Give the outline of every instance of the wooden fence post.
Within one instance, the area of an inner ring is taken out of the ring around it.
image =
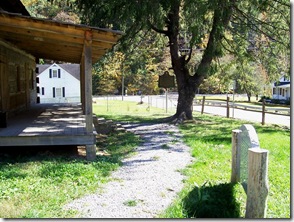
[[[245,218],[265,218],[266,216],[267,202],[267,198],[269,189],[268,182],[268,151],[263,149],[257,148],[251,148],[248,152],[248,181],[247,194],[246,211]]]
[[[238,136],[242,131],[238,129],[234,130],[232,130],[232,161],[231,178],[231,183],[235,183],[240,182],[240,149],[238,146]]]
[[[203,114],[204,110],[205,100],[205,96],[203,96],[202,105],[201,114]]]
[[[227,118],[229,118],[229,109],[230,111],[229,102],[229,97],[227,95]]]
[[[262,125],[266,124],[265,123],[265,100],[263,97],[262,104]]]

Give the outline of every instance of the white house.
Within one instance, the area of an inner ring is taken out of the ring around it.
[[[37,91],[38,95],[38,99],[40,103],[76,103],[81,102],[80,87],[80,64],[57,64],[53,63],[55,64],[37,65],[37,82],[38,86]]]
[[[290,99],[290,79],[284,76],[282,76],[279,81],[272,84],[272,89],[273,99],[287,100]]]

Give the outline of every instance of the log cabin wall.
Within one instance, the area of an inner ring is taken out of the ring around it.
[[[36,65],[34,57],[17,48],[11,44],[4,41],[0,40],[0,112],[6,112],[9,117],[13,116],[22,111],[29,109],[30,105],[36,102],[36,78],[35,69]]]

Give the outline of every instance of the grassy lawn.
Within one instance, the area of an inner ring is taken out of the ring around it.
[[[130,122],[147,122],[152,121],[169,116],[170,115],[175,114],[169,110],[167,114],[166,111],[162,109],[153,107],[149,107],[147,103],[140,104],[131,101],[111,100],[107,101],[103,100],[97,100],[93,107],[93,112],[95,113],[100,117],[104,117],[115,121]]]
[[[96,191],[101,185],[109,180],[109,174],[120,166],[120,160],[130,153],[140,142],[139,138],[130,133],[113,133],[96,144],[102,150],[106,150],[110,155],[98,156],[94,162],[87,162],[84,157],[71,156],[67,154],[60,155],[53,152],[39,152],[35,154],[30,153],[15,155],[12,151],[12,154],[0,153],[0,218],[47,218],[78,217],[77,212],[73,211],[66,211],[62,209],[64,205],[74,199]],[[231,131],[240,127],[245,122],[207,115],[202,115],[195,113],[195,121],[186,123],[179,126],[184,136],[184,140],[191,148],[191,153],[195,159],[193,163],[181,172],[187,176],[184,189],[180,192],[178,197],[174,202],[160,217],[169,218],[216,217],[244,217],[246,197],[240,185],[230,184],[231,160]],[[253,124],[256,129],[262,148],[269,150],[269,183],[270,187],[267,214],[267,218],[290,218],[290,130],[271,126],[263,126],[259,124]],[[149,107],[145,104],[139,104],[132,102],[113,101],[106,103],[106,101],[98,101],[93,107],[94,112],[99,116],[119,121],[130,122],[140,122],[155,121],[172,113],[165,114],[165,110]]]
[[[230,184],[231,164],[231,131],[248,122],[207,115],[202,115],[195,113],[195,122],[188,122],[179,127],[184,136],[184,140],[191,148],[191,152],[195,160],[190,166],[183,170],[183,174],[188,175],[185,184],[185,188],[180,192],[179,197],[160,217],[167,218],[213,217],[244,217],[245,213],[246,196],[240,184]],[[259,138],[261,148],[269,150],[269,182],[270,188],[268,200],[267,218],[290,218],[290,130],[285,129],[268,125],[264,126],[258,123],[251,123],[255,128]],[[112,109],[107,112],[105,102],[101,101],[98,105],[94,106],[94,110],[107,118],[115,119],[119,121],[153,121],[158,118],[166,116],[165,111],[152,108],[148,111],[146,105],[140,105],[130,102],[112,101]]]
[[[187,123],[180,126],[185,142],[192,148],[192,154],[195,159],[194,163],[184,170],[183,173],[188,176],[185,182],[185,189],[180,193],[179,197],[171,207],[166,210],[162,217],[174,218],[199,217],[203,218],[208,217],[244,217],[245,213],[246,200],[246,196],[240,184],[235,185],[229,184],[231,169],[231,129],[237,129],[243,124],[248,122],[239,121],[206,115],[195,114],[196,123]],[[269,184],[270,188],[268,200],[267,218],[290,218],[290,130],[257,124],[252,124],[255,128],[259,138],[261,148],[269,150]]]
[[[96,160],[92,162],[86,161],[84,157],[69,154],[69,150],[64,150],[64,153],[60,153],[53,150],[44,152],[38,151],[15,155],[20,151],[15,151],[10,154],[1,152],[0,155],[0,218],[52,218],[79,217],[76,211],[67,211],[61,208],[72,200],[87,194],[95,192],[101,185],[109,180],[109,176],[111,172],[119,167],[121,159],[130,153],[140,142],[139,138],[131,133],[121,133],[111,135],[97,143],[98,147],[107,151],[111,155],[107,156],[97,156]]]

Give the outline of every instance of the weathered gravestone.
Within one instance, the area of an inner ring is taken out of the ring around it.
[[[246,211],[245,218],[263,218],[266,216],[267,202],[267,198],[269,189],[268,180],[268,151],[260,148],[258,137],[255,130],[253,126],[248,124],[244,124],[237,130],[232,130],[232,169],[231,182],[233,183],[240,182],[242,185],[247,195],[246,206]]]
[[[243,186],[245,191],[247,192],[248,172],[248,150],[251,148],[258,148],[260,147],[258,137],[254,127],[249,124],[245,124],[240,127],[240,132],[238,135],[238,145],[240,152],[240,181]]]

